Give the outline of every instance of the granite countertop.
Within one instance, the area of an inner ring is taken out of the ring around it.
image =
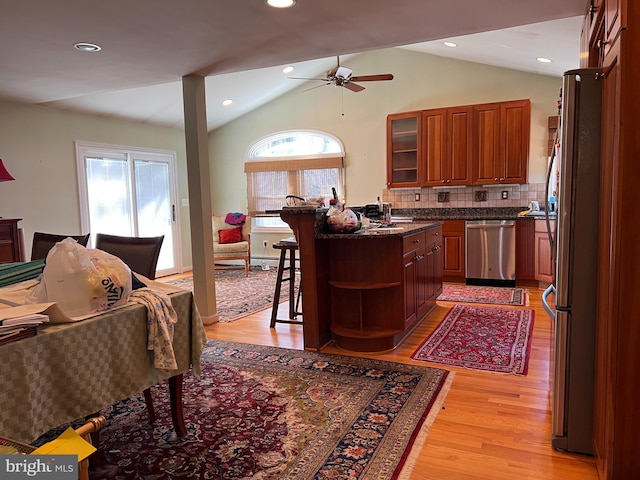
[[[519,213],[527,209],[527,207],[472,207],[470,208],[428,208],[406,209],[392,209],[392,216],[411,217],[414,221],[427,220],[503,220],[516,219]]]
[[[417,222],[392,224],[388,226],[382,226],[378,227],[377,225],[367,228],[362,228],[356,232],[347,234],[343,233],[334,233],[329,231],[324,228],[315,235],[317,239],[363,239],[378,238],[384,236],[403,236],[420,231],[430,229],[442,225],[442,221],[426,222]]]

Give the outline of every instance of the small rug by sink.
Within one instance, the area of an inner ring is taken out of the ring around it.
[[[455,285],[450,285],[444,284],[442,293],[436,300],[459,302],[497,304],[523,306],[529,305],[529,295],[527,290],[522,288],[514,288],[481,286]]]
[[[459,367],[496,372],[526,375],[534,320],[534,311],[530,309],[506,308],[455,304],[442,321],[413,354],[412,359]]]

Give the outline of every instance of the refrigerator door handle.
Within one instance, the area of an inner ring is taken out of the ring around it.
[[[559,203],[558,207],[556,229],[557,252],[556,283],[556,306],[569,307],[569,290],[568,285],[570,265],[572,253],[570,249],[570,229],[569,225],[572,201],[571,197],[573,189],[572,181],[573,177],[575,146],[574,132],[576,125],[576,110],[580,106],[575,104],[580,80],[579,74],[574,73],[565,75],[563,87],[563,101],[561,123],[562,127],[561,154],[562,172],[560,180]]]
[[[542,298],[543,306],[545,310],[551,318],[553,320],[555,320],[555,311],[549,304],[547,298],[551,293],[555,294],[556,290],[553,284],[550,284],[544,291],[542,295]]]

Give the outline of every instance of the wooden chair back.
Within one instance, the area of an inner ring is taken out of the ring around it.
[[[81,245],[86,247],[90,236],[90,234],[82,235],[68,235],[54,234],[39,232],[34,232],[33,237],[31,255],[31,260],[44,259],[55,244],[69,237],[74,239]]]
[[[120,236],[98,233],[96,236],[96,248],[104,251],[120,258],[134,273],[138,273],[152,280],[155,279],[157,264],[164,236],[150,237],[132,237]]]

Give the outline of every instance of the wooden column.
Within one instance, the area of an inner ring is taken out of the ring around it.
[[[213,252],[212,219],[208,146],[204,77],[196,75],[183,76],[183,94],[189,195],[194,295],[203,323],[210,324],[218,321],[216,305]]]

